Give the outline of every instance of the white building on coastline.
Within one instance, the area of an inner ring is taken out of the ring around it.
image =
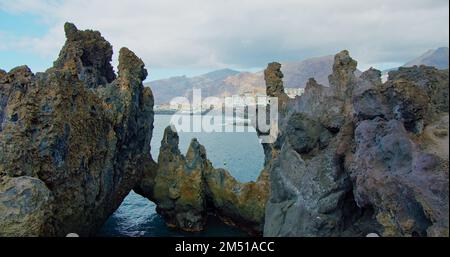
[[[287,94],[289,98],[295,98],[297,96],[301,96],[304,92],[304,88],[285,88],[284,90],[286,94]]]

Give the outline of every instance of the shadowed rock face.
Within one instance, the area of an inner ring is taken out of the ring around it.
[[[72,24],[66,23],[65,28],[67,40],[54,66],[43,73],[34,74],[25,66],[16,68],[7,73],[0,72],[0,235],[9,236],[21,235],[32,236],[63,236],[70,232],[86,235],[93,234],[114,211],[142,176],[142,163],[150,162],[150,142],[153,126],[153,97],[149,88],[144,88],[142,82],[147,74],[142,61],[126,48],[120,49],[117,79],[111,65],[112,47],[97,31],[80,31]]]
[[[346,120],[347,115],[346,110],[345,96],[350,90],[346,82],[356,80],[352,73],[356,67],[356,62],[350,60],[345,51],[337,55],[333,73],[330,77],[330,88],[319,85],[313,78],[308,82],[305,94],[288,103],[287,111],[280,116],[280,133],[276,143],[272,145],[272,159],[266,163],[266,167],[269,171],[271,184],[271,195],[266,207],[266,216],[264,230],[264,236],[327,236],[336,235],[350,223],[354,222],[350,214],[355,212],[360,213],[355,203],[348,199],[352,197],[352,190],[350,176],[344,172],[343,161],[345,152],[349,150],[349,146],[344,143],[350,141],[353,127]]]
[[[187,231],[202,231],[205,227],[208,214],[216,215],[228,224],[237,226],[253,235],[261,235],[263,226],[265,206],[269,193],[267,172],[263,170],[257,182],[241,183],[234,179],[225,169],[215,169],[207,158],[205,149],[197,140],[193,139],[185,156],[180,153],[178,146],[178,134],[170,127],[166,127],[162,141],[158,162],[157,169],[151,169],[145,174],[141,184],[135,191],[153,201],[157,204],[157,210],[164,218],[168,226],[177,228]]]
[[[271,145],[272,151],[266,153],[266,168],[270,173],[271,193],[266,209],[264,236],[362,236],[374,232],[386,236],[449,236],[448,206],[448,72],[425,66],[400,69],[391,73],[387,82],[382,85],[379,71],[370,69],[357,78],[355,77],[356,63],[346,50],[336,55],[329,87],[320,86],[312,78],[308,83],[305,94],[289,102],[286,114],[281,116],[279,136],[277,142]],[[272,85],[268,84],[267,92],[272,92]]]

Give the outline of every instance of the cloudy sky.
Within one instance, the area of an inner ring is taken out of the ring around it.
[[[150,72],[150,80],[176,75],[193,75],[212,70],[227,67],[242,70],[258,70],[271,61],[296,61],[311,57],[333,54],[347,48],[363,70],[371,66],[382,69],[400,65],[430,49],[449,45],[449,0],[443,0],[328,0],[279,0],[275,1],[247,0],[140,0],[127,1],[119,0],[0,0],[0,68],[7,70],[26,63],[35,71],[43,71],[52,64],[64,42],[63,24],[66,20],[75,23],[79,29],[91,28],[99,31],[113,44],[115,53],[123,46],[127,46],[143,59]]]

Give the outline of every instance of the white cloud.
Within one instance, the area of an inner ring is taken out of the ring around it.
[[[48,33],[38,38],[23,38],[18,46],[27,47],[39,53],[55,56],[63,43],[63,22],[72,21],[81,29],[91,28],[100,31],[115,46],[115,53],[122,46],[127,46],[143,59],[149,68],[214,68],[228,66],[243,68],[261,66],[272,60],[297,60],[312,56],[331,54],[343,49],[349,49],[354,57],[362,63],[403,62],[423,52],[428,49],[448,44],[448,23],[449,13],[447,0],[426,1],[422,0],[400,0],[394,1],[382,0],[362,1],[358,0],[324,1],[279,0],[275,1],[215,0],[166,1],[78,0],[54,1],[34,0],[0,1],[0,8],[13,12],[26,12],[40,15],[51,27]]]

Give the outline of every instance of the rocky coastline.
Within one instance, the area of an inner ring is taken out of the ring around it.
[[[168,226],[187,231],[205,230],[207,216],[213,214],[229,225],[236,226],[255,236],[363,236],[373,233],[383,236],[449,236],[449,230],[449,154],[448,71],[425,66],[417,66],[391,71],[385,84],[381,80],[381,72],[372,68],[359,75],[356,62],[346,50],[336,54],[328,86],[321,85],[312,78],[308,81],[303,95],[290,99],[284,91],[281,63],[270,63],[264,73],[267,95],[279,98],[279,135],[274,143],[262,145],[265,155],[265,166],[256,182],[242,183],[233,178],[228,171],[213,167],[207,156],[207,150],[197,139],[193,139],[185,156],[179,151],[179,135],[171,126],[165,129],[157,162],[153,161],[150,151],[154,117],[154,99],[151,89],[142,85],[147,76],[143,61],[127,48],[120,49],[117,75],[111,65],[113,47],[95,30],[78,30],[72,23],[65,23],[66,42],[53,66],[43,73],[34,73],[25,65],[7,72],[0,70],[0,236],[66,236],[69,232],[91,237],[118,207],[131,190],[154,202]]]

